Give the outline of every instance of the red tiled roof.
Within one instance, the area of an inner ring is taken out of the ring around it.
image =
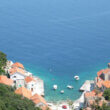
[[[96,93],[94,92],[96,91],[92,91],[90,92],[86,92],[85,95],[86,99],[88,97],[94,97]]]
[[[106,88],[110,88],[110,81],[103,81],[102,85],[103,83],[103,87],[104,85]]]
[[[12,68],[9,70],[10,74],[11,75],[17,72],[23,74],[24,75],[25,74],[25,70],[24,70],[20,68],[15,67],[13,68]]]
[[[35,81],[33,77],[27,76],[25,79],[26,83],[28,83],[32,81]]]
[[[31,91],[30,91],[24,87],[21,87],[17,89],[16,88],[15,93],[23,96],[29,99],[30,99],[32,95]]]
[[[21,63],[17,62],[13,64],[12,67],[18,67],[24,69],[24,67]]]
[[[35,94],[35,95],[31,97],[31,99],[35,104],[39,104],[41,102],[46,105],[47,105],[47,104],[44,98],[41,96],[37,94]]]
[[[0,83],[11,86],[12,84],[13,86],[13,80],[10,79],[3,75],[1,75],[0,78]]]

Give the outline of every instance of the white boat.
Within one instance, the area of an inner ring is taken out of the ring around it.
[[[57,85],[53,85],[53,89],[55,90],[59,87]]]
[[[74,79],[79,80],[80,79],[79,76],[74,76]]]
[[[60,93],[63,94],[64,92],[64,90],[61,90]]]
[[[73,86],[69,85],[67,85],[67,88],[72,89],[73,89]]]

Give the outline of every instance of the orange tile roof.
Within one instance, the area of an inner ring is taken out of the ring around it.
[[[24,70],[20,68],[15,67],[13,68],[12,68],[9,70],[10,74],[11,75],[17,72],[23,74],[24,75],[25,74],[25,70]]]
[[[1,75],[0,78],[0,83],[11,86],[12,84],[13,86],[13,80],[10,79],[3,75]]]
[[[12,67],[18,67],[24,69],[24,67],[21,63],[17,62],[13,64]]]
[[[107,87],[105,88],[110,88],[110,81],[106,80],[108,81],[103,81],[103,86]]]
[[[25,79],[26,83],[28,83],[32,81],[35,81],[33,77],[27,76]]]
[[[32,95],[31,91],[30,91],[24,87],[21,87],[17,89],[16,88],[15,93],[23,96],[29,99],[33,96]]]
[[[31,97],[31,99],[35,104],[39,104],[41,102],[46,105],[47,105],[47,104],[44,98],[41,96],[37,94],[35,94],[35,95]]]
[[[90,92],[86,92],[85,95],[86,99],[88,97],[94,97],[96,93],[94,92],[96,91],[92,91]]]
[[[86,92],[85,95],[86,98],[91,97],[96,97],[94,96],[101,97],[103,94],[103,92],[101,92],[97,94],[96,95],[96,90],[94,90],[90,92]]]

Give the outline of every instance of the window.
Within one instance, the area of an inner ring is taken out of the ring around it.
[[[16,81],[13,82],[16,84]]]
[[[33,91],[33,88],[31,88],[31,91]]]
[[[16,76],[13,77],[16,78]]]

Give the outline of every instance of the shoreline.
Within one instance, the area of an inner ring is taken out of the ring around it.
[[[92,82],[93,84],[93,81],[87,80],[83,83],[83,84],[80,89],[81,91],[80,90],[81,94],[80,97],[78,99],[74,100],[69,99],[65,100],[53,101],[48,101],[47,99],[47,102],[50,108],[52,108],[52,110],[61,110],[63,104],[64,105],[68,105],[66,106],[70,109],[68,110],[72,110],[69,108],[74,107],[75,110],[79,110],[79,108],[81,108],[84,102],[84,97],[83,99],[85,91],[87,91],[89,88],[90,91],[90,86]],[[25,70],[28,74],[32,76],[38,81],[37,90],[38,93],[45,98],[45,89],[44,85],[45,85],[43,80],[39,77],[36,75],[32,75],[34,74],[30,72],[25,69]],[[6,66],[8,67],[4,70],[7,71],[12,67],[10,66]],[[11,64],[12,66],[13,62],[11,61],[7,61],[12,63]],[[87,86],[88,88],[88,89],[86,88]],[[77,92],[79,92],[78,90]],[[71,106],[70,104],[71,102]]]

